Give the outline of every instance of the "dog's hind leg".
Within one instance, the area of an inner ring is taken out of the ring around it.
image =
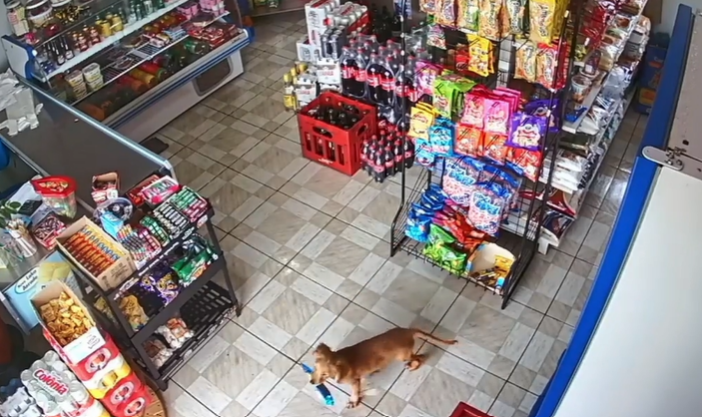
[[[347,408],[354,408],[359,405],[361,401],[362,396],[361,398],[362,383],[361,379],[355,379],[351,384],[352,389],[352,393],[347,404]]]
[[[426,355],[422,354],[414,355],[414,354],[410,357],[409,361],[406,364],[406,368],[411,371],[413,371],[417,369],[424,363],[426,359]]]

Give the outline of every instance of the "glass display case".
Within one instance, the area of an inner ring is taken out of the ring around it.
[[[2,43],[13,71],[57,98],[137,141],[144,139],[188,108],[243,72],[239,50],[249,43],[253,34],[242,26],[237,3],[231,0],[30,0],[26,3],[14,1],[8,5],[8,18],[13,34],[2,37]],[[159,115],[154,121],[154,104],[168,96],[178,101],[158,110]]]

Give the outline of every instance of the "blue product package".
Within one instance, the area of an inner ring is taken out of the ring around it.
[[[315,386],[324,400],[327,406],[335,406],[335,401],[328,388],[323,384],[319,384]],[[310,374],[314,372],[313,368],[303,363],[302,367],[305,373]]]

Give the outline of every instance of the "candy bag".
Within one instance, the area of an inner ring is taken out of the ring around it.
[[[424,254],[449,272],[456,275],[460,275],[464,273],[467,259],[467,254],[458,252],[450,246],[456,241],[455,238],[439,226],[432,224],[429,236],[429,244],[424,249]]]
[[[545,118],[537,116],[530,115],[523,113],[517,113],[512,119],[512,128],[509,140],[507,142],[508,146],[523,148],[531,150],[537,150],[541,148],[546,131],[546,126],[547,122]]]
[[[435,79],[439,76],[441,69],[437,66],[429,62],[423,61],[419,61],[416,65],[416,78],[419,91],[423,94],[432,95],[434,90],[434,85]]]
[[[500,36],[500,30],[499,17],[502,4],[502,0],[480,0],[480,9],[478,33],[480,36],[494,40],[498,40]]]
[[[497,236],[502,218],[503,211],[506,203],[504,196],[505,192],[504,187],[496,183],[484,184],[476,186],[471,196],[470,210],[468,213],[468,219],[475,228],[484,232],[492,236]]]
[[[559,118],[560,114],[559,109],[559,100],[557,99],[549,100],[545,99],[543,100],[536,100],[526,104],[524,108],[525,113],[535,116],[543,117],[549,120],[549,132],[554,133],[558,133],[560,124]],[[549,104],[551,105],[549,109]]]
[[[433,153],[438,156],[453,156],[454,136],[455,128],[454,124],[451,120],[439,117],[429,131],[429,141],[431,145]]]
[[[474,82],[455,74],[444,74],[437,78],[434,83],[433,105],[436,110],[441,116],[451,119],[461,114],[464,105],[463,98],[465,93],[471,90],[475,84]]]
[[[542,48],[536,59],[536,82],[547,88],[552,90],[556,89],[556,76],[555,78],[558,53],[557,47]]]
[[[458,7],[457,26],[460,28],[466,29],[470,31],[477,32],[478,28],[480,12],[479,4],[479,0],[463,0],[458,2]]]
[[[454,151],[459,154],[476,157],[480,157],[483,155],[482,130],[478,128],[459,123],[456,127],[456,135],[454,147]]]
[[[556,5],[555,0],[530,0],[529,5],[530,39],[537,44],[549,44],[552,42],[554,35],[554,18],[556,11]]]
[[[417,241],[421,243],[426,243],[428,240],[429,230],[431,223],[431,217],[415,215],[410,214],[407,220],[405,230],[405,235],[412,239]]]
[[[525,0],[505,0],[505,6],[508,23],[509,34],[517,35],[519,36],[523,34],[524,30],[524,24]]]
[[[473,72],[481,76],[485,77],[491,74],[495,70],[492,67],[492,42],[485,38],[475,35],[469,35],[467,37],[470,43],[469,50],[469,59],[468,70]]]
[[[435,115],[432,107],[427,104],[421,103],[411,108],[410,128],[407,134],[409,136],[416,139],[428,139],[428,132],[433,123]]]
[[[470,93],[465,95],[464,104],[465,102],[463,113],[461,119],[461,123],[481,129],[483,128],[483,120],[485,116],[485,98],[481,95],[480,95]]]
[[[506,145],[507,137],[506,135],[495,134],[491,133],[485,133],[483,137],[483,153],[484,157],[489,159],[499,165],[503,165],[505,161],[508,148]]]
[[[511,148],[508,157],[508,165],[519,174],[524,176],[532,181],[537,181],[538,172],[542,159],[542,155],[541,151],[516,148]]]
[[[509,126],[511,107],[509,102],[502,100],[491,99],[485,98],[484,103],[485,114],[484,121],[484,126],[483,128],[486,133],[490,133],[502,135],[508,135],[510,127]]]
[[[437,0],[437,4],[438,8],[435,14],[436,21],[440,24],[445,26],[454,27],[456,20],[456,15],[455,8],[456,10],[455,0]]]
[[[477,183],[480,177],[480,173],[485,164],[481,162],[467,157],[465,158],[455,158],[448,162],[443,178],[443,190],[451,200],[460,206],[467,207],[470,202],[470,195],[472,191],[473,185]]]
[[[417,138],[415,142],[415,161],[420,165],[429,168],[434,164],[435,160],[434,152],[433,154],[431,145],[428,139],[422,138]]]
[[[442,49],[446,50],[446,37],[443,28],[439,25],[434,24],[428,27],[427,36],[427,45],[436,47]]]
[[[529,82],[535,82],[536,78],[536,57],[537,51],[536,46],[527,40],[523,45],[518,48],[515,55],[515,79],[523,79]]]

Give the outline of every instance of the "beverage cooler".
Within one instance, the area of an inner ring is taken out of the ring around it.
[[[26,5],[15,1],[7,4],[8,18],[13,34],[1,37],[11,70],[46,92],[135,141],[141,142],[220,87],[243,73],[240,50],[252,41],[253,31],[242,27],[239,9],[236,0],[91,0],[82,2],[78,0],[30,0]]]

